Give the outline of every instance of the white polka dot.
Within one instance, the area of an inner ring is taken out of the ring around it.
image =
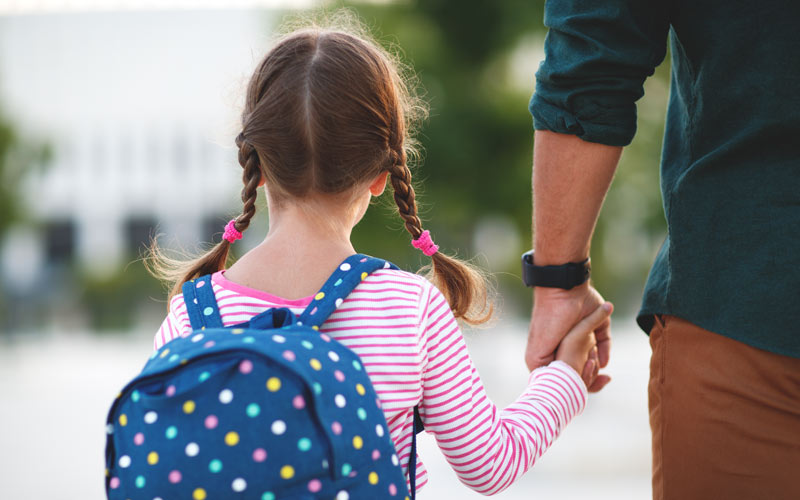
[[[322,462],[322,466],[325,470],[326,469],[329,467],[329,464],[327,460],[325,459],[324,458]]]
[[[277,420],[272,423],[271,427],[271,431],[276,435],[282,435],[286,430],[286,425],[284,421],[280,420]]]
[[[198,342],[204,338],[204,335],[202,334],[195,334],[191,339],[192,342]]]
[[[131,460],[130,456],[126,455],[123,455],[119,460],[119,466],[122,468],[126,468],[130,466],[131,464]]]
[[[377,436],[382,437],[384,436],[384,430],[382,425],[378,424],[377,426],[376,424],[376,432]]]
[[[340,394],[337,394],[334,399],[336,404],[339,408],[343,408],[346,404],[346,400],[344,396]]]
[[[230,403],[233,399],[233,392],[229,389],[223,389],[219,394],[219,400],[222,404],[226,404]]]
[[[349,271],[351,269],[351,265],[348,263],[344,263],[340,265],[340,270],[344,271],[345,272]]]
[[[390,263],[388,262],[387,261],[384,265],[384,269],[386,269],[390,268]]]
[[[106,431],[109,435],[113,434],[114,428],[113,424],[109,423],[106,427]]]
[[[144,422],[148,424],[152,424],[156,422],[158,417],[157,413],[154,411],[150,411],[145,414],[144,418]]]
[[[280,335],[273,335],[272,338],[272,340],[278,343],[284,343],[286,340],[286,338]]]
[[[332,361],[337,362],[338,362],[340,358],[338,354],[336,352],[332,351],[331,350],[328,354],[328,356]]]
[[[192,457],[197,456],[199,452],[199,446],[197,443],[191,442],[185,447],[185,452],[187,456]]]
[[[152,500],[164,500],[160,497],[156,497]]]
[[[338,492],[335,498],[335,500],[349,500],[349,495],[347,491],[343,490],[339,492]]]
[[[236,492],[241,492],[245,490],[247,486],[246,481],[242,478],[236,478],[232,483],[232,489]]]
[[[392,462],[395,466],[398,466],[399,464],[399,460],[396,454],[393,454],[391,458]]]
[[[343,303],[343,299],[339,298],[340,299],[336,299],[335,304],[335,305],[337,308]]]

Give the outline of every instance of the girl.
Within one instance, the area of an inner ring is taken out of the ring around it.
[[[351,230],[363,216],[373,196],[381,195],[389,180],[397,207],[415,246],[432,258],[432,278],[438,287],[419,275],[391,269],[378,270],[360,283],[320,329],[358,353],[379,395],[392,438],[402,463],[408,464],[414,418],[413,409],[417,404],[426,427],[463,483],[480,493],[492,494],[503,490],[530,468],[572,418],[583,410],[587,396],[585,381],[592,382],[597,366],[589,357],[595,343],[591,332],[610,315],[609,303],[574,328],[561,345],[553,363],[532,373],[526,391],[511,406],[499,411],[487,397],[478,374],[471,361],[456,319],[482,323],[491,313],[482,277],[463,263],[442,254],[420,223],[407,160],[410,151],[409,126],[423,108],[411,97],[390,56],[363,37],[336,30],[304,29],[285,36],[262,60],[248,84],[240,132],[236,140],[243,177],[243,212],[227,226],[223,240],[204,256],[184,264],[166,259],[154,246],[156,268],[163,273],[171,267],[174,281],[168,315],[154,339],[156,348],[192,331],[180,287],[183,282],[213,272],[212,285],[225,326],[244,322],[271,307],[287,307],[298,314],[312,301],[312,295],[344,259],[356,252],[350,241]],[[225,269],[230,246],[251,223],[259,187],[264,185],[271,217],[266,240]],[[416,474],[417,489],[427,482],[426,468],[419,462]]]

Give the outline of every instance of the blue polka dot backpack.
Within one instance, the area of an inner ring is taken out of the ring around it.
[[[224,329],[208,275],[182,285],[193,331],[190,336],[173,340],[154,353],[140,374],[125,387],[111,407],[107,421],[106,488],[108,499],[186,500],[247,499],[265,500],[286,499],[405,499],[410,494],[377,397],[357,354],[318,330],[323,322],[363,278],[376,269],[395,267],[386,261],[358,254],[344,260],[299,318],[286,308],[270,309],[243,324]]]

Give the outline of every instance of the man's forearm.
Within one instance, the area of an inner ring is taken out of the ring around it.
[[[623,148],[584,141],[576,136],[544,131],[535,131],[533,171],[534,244],[536,265],[554,265],[580,261],[588,257],[591,239],[600,209],[611,182]]]

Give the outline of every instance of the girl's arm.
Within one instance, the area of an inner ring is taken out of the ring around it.
[[[431,285],[427,309],[422,319],[427,362],[422,378],[423,395],[420,410],[427,431],[434,436],[440,449],[462,482],[479,493],[490,495],[502,491],[528,470],[553,442],[565,426],[586,407],[587,387],[576,371],[561,360],[531,372],[527,389],[507,409],[498,409],[487,396],[479,375],[468,353],[461,331],[441,292]]]

